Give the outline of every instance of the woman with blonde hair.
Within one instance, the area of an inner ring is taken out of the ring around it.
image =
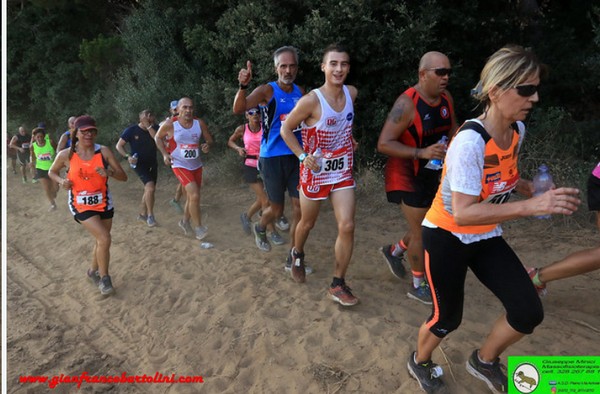
[[[505,311],[493,324],[490,333],[480,347],[472,352],[466,363],[468,372],[485,382],[493,392],[507,392],[507,378],[499,358],[501,353],[535,328],[543,319],[542,304],[524,266],[502,236],[501,222],[522,217],[550,214],[572,215],[581,201],[577,198],[579,190],[572,188],[555,188],[533,198],[533,182],[519,178],[518,155],[525,133],[523,122],[538,99],[538,88],[545,69],[532,52],[519,46],[507,46],[494,53],[483,68],[476,97],[484,106],[483,114],[463,124],[450,143],[444,164],[439,188],[433,203],[423,222],[423,239],[426,273],[433,296],[432,313],[419,330],[417,349],[409,357],[408,370],[426,392],[445,392],[441,368],[432,362],[432,354],[446,335],[458,328],[462,318],[466,273],[468,268],[503,304]],[[520,201],[508,202],[513,190],[529,198]]]

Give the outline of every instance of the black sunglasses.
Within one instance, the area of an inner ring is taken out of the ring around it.
[[[523,97],[529,97],[537,93],[538,89],[538,85],[528,84],[526,85],[519,85],[514,88],[517,90],[518,95],[522,96]]]
[[[247,114],[251,116],[252,116],[259,113],[259,110],[255,109],[247,111]]]
[[[428,69],[434,71],[437,76],[446,76],[446,75],[450,76],[452,72],[452,69],[450,68],[432,68]]]

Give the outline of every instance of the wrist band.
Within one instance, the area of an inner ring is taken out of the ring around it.
[[[239,90],[246,90],[248,87],[248,85],[245,85],[240,83],[239,86]]]

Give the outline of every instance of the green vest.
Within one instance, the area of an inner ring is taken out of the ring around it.
[[[36,160],[36,168],[47,171],[49,170],[53,162],[55,154],[55,150],[50,143],[46,141],[45,145],[41,147],[34,141],[33,146],[34,153]]]

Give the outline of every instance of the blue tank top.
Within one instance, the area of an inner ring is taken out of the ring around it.
[[[303,95],[298,86],[294,84],[292,92],[288,93],[284,91],[278,86],[277,82],[270,82],[269,84],[273,90],[273,96],[267,105],[260,107],[263,124],[263,137],[261,142],[260,157],[273,157],[293,154],[281,136],[280,132],[281,124],[292,110]],[[300,144],[302,144],[301,139],[301,129],[299,126],[294,132]]]

